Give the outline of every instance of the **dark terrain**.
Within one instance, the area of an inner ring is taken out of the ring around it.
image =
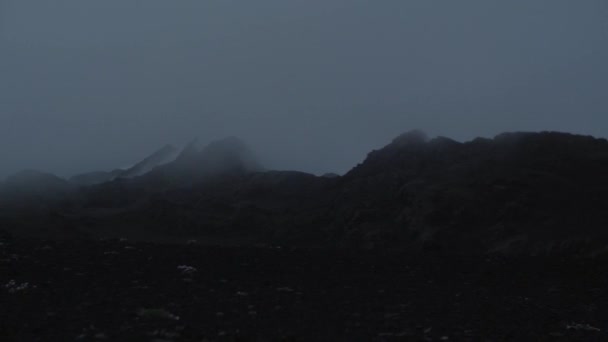
[[[123,241],[67,241],[13,240],[4,242],[0,250],[0,333],[4,341],[204,341],[226,340],[261,341],[283,340],[290,341],[426,341],[605,341],[608,337],[608,259],[575,259],[559,257],[520,257],[448,256],[432,253],[402,253],[386,255],[371,251],[310,249],[161,245]],[[16,285],[28,283],[26,288],[5,287],[13,279]],[[192,273],[177,268],[184,265],[196,267]]]
[[[492,139],[480,138],[463,143],[442,137],[429,139],[422,132],[412,131],[399,136],[382,149],[371,152],[363,162],[344,175],[317,176],[300,172],[264,170],[244,143],[234,137],[219,141],[200,149],[192,142],[170,162],[162,163],[175,150],[166,146],[127,171],[116,170],[95,179],[100,172],[74,177],[78,182],[35,171],[21,172],[0,185],[0,226],[17,236],[49,238],[128,238],[133,240],[176,241],[217,239],[237,243],[267,244],[407,250],[442,250],[447,253],[551,254],[564,252],[591,256],[605,253],[608,243],[608,140],[556,132],[530,133],[504,133]]]
[[[502,134],[492,139],[480,138],[463,143],[442,137],[431,139],[416,130],[398,137],[345,174],[319,176],[293,171],[265,170],[242,141],[232,137],[200,148],[194,142],[180,151],[167,145],[127,170],[97,171],[67,179],[37,171],[22,171],[0,185],[0,336],[9,341],[117,340],[122,341],[286,340],[436,340],[477,341],[608,340],[608,140],[556,132]]]

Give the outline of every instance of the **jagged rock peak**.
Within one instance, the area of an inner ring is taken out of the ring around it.
[[[391,145],[399,147],[414,145],[420,145],[425,143],[429,141],[428,135],[424,132],[420,130],[412,130],[402,134],[397,137],[392,141]]]

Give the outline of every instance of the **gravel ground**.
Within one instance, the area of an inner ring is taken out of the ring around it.
[[[340,341],[608,341],[608,259],[576,259],[556,257],[507,258],[479,256],[445,256],[434,254],[383,254],[368,251],[277,248],[248,248],[139,243],[127,241],[71,241],[7,240],[0,243],[0,337],[4,341]]]

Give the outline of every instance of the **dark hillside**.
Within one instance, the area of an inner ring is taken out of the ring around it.
[[[444,137],[430,139],[422,132],[412,131],[396,138],[384,148],[371,152],[364,161],[343,176],[332,175],[320,177],[299,172],[264,171],[245,144],[235,138],[227,138],[199,150],[194,143],[185,148],[175,160],[132,179],[124,178],[72,191],[68,199],[51,202],[42,197],[32,200],[36,207],[43,203],[48,213],[58,213],[76,227],[93,236],[120,236],[123,230],[144,239],[148,233],[167,238],[220,238],[270,243],[416,250],[427,249],[458,253],[602,253],[608,244],[608,159],[608,142],[604,139],[553,132],[531,133],[504,133],[492,139],[479,138],[463,144]],[[46,182],[32,182],[31,187],[53,193],[64,186],[64,181],[46,176]],[[28,217],[22,225],[39,221]],[[18,184],[18,177],[7,184]]]

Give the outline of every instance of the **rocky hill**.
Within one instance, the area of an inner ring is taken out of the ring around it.
[[[603,253],[608,243],[608,178],[608,142],[604,139],[554,132],[501,134],[492,139],[480,138],[463,143],[442,137],[430,139],[422,132],[412,131],[396,138],[384,148],[371,152],[364,161],[343,176],[332,175],[320,177],[298,172],[264,171],[244,144],[233,137],[199,149],[192,143],[175,160],[134,179],[120,179],[80,190],[70,203],[53,209],[74,227],[91,236],[118,236],[129,235],[133,238],[184,239],[191,238],[237,240],[264,243],[375,248],[386,250],[432,250],[450,253]]]
[[[493,139],[478,139],[465,143],[459,143],[446,138],[425,139],[417,132],[403,135],[381,150],[370,153],[366,160],[346,175],[336,201],[340,203],[339,216],[346,220],[342,223],[346,236],[370,244],[417,242],[417,246],[462,251],[471,250],[521,252],[542,252],[550,250],[576,249],[583,245],[595,249],[603,249],[607,240],[605,227],[608,222],[608,180],[605,176],[608,171],[608,142],[603,139],[553,132],[535,133],[508,133],[499,135]]]

